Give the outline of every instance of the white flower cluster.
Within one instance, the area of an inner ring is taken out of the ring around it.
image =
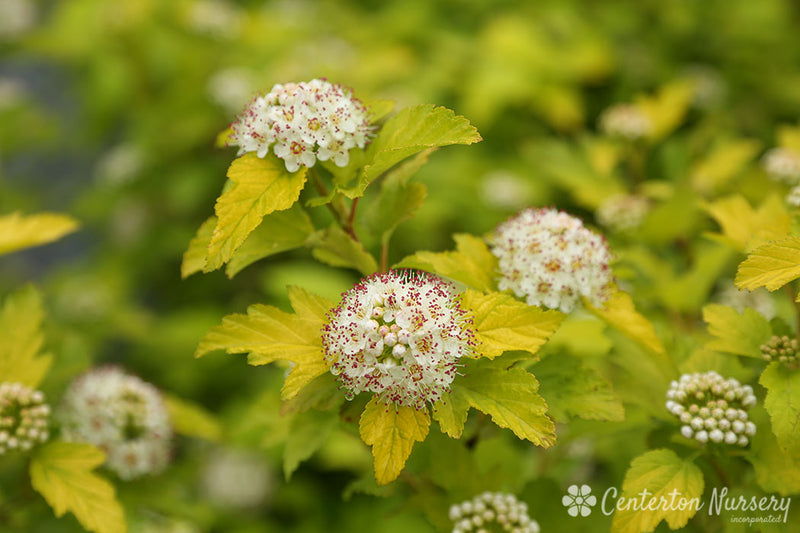
[[[643,196],[632,194],[618,194],[609,197],[600,205],[595,214],[599,224],[617,233],[624,233],[629,232],[638,228],[649,211],[650,207],[649,201]]]
[[[423,409],[427,403],[435,403],[446,392],[455,377],[457,362],[461,357],[472,353],[474,340],[471,320],[460,306],[451,285],[430,274],[390,271],[366,278],[345,294],[340,305],[328,312],[329,323],[324,326],[322,336],[325,359],[346,390],[346,396],[350,399],[363,391],[374,392],[382,401]]]
[[[48,425],[50,412],[49,404],[44,403],[45,398],[43,393],[16,382],[1,382],[0,387],[0,456],[15,450],[27,451],[37,444],[45,442],[49,439]]]
[[[472,499],[450,507],[449,516],[454,523],[453,533],[464,533],[472,531],[480,533],[496,530],[489,524],[498,524],[503,531],[518,533],[539,533],[540,529],[538,523],[530,518],[528,514],[527,504],[521,502],[512,494],[493,492],[485,492]]]
[[[74,380],[65,393],[57,414],[62,426],[62,439],[69,441],[90,443],[102,449],[107,455],[107,466],[123,479],[130,479],[162,471],[169,462],[172,431],[168,413],[158,390],[152,385],[116,367],[105,367],[88,372]]]
[[[764,359],[772,362],[776,361],[787,365],[794,368],[800,366],[800,344],[797,339],[786,336],[779,336],[775,335],[760,347]]]
[[[632,104],[616,104],[604,110],[599,119],[599,126],[601,131],[610,136],[624,138],[628,140],[635,140],[640,139],[649,135],[652,129],[652,124],[649,118],[636,106]]]
[[[367,109],[362,102],[352,96],[351,91],[337,84],[332,84],[320,78],[308,82],[276,84],[267,95],[256,97],[232,125],[233,130],[228,145],[239,145],[239,155],[248,152],[256,152],[261,159],[267,155],[271,145],[275,155],[284,161],[288,172],[295,172],[300,166],[313,167],[316,161],[332,160],[339,167],[345,167],[349,161],[349,150],[355,147],[364,148],[372,133]]]
[[[221,449],[210,455],[206,465],[203,474],[201,487],[206,496],[215,503],[221,506],[234,509],[242,509],[255,508],[263,504],[273,490],[272,476],[268,464],[260,456],[235,449]]]
[[[790,185],[798,185],[800,182],[800,153],[788,148],[779,147],[768,150],[764,155],[762,159],[762,165],[769,176],[778,181],[782,181]]]
[[[580,219],[554,209],[543,208],[539,209],[527,209],[499,226],[492,240],[492,253],[498,257],[501,276],[498,283],[500,290],[511,289],[519,297],[525,297],[528,305],[540,305],[570,313],[581,297],[585,297],[594,305],[598,306],[608,299],[613,280],[609,265],[611,254],[603,237],[596,234],[584,227]]]
[[[757,403],[752,387],[740,384],[735,378],[725,379],[715,372],[710,371],[703,373],[683,374],[678,382],[673,380],[667,394],[666,408],[682,422],[681,433],[685,438],[693,438],[701,442],[725,443],[731,445],[747,446],[751,437],[756,434],[756,425],[748,419],[747,411]]]

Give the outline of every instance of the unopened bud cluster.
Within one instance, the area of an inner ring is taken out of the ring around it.
[[[48,404],[44,403],[45,399],[43,393],[15,382],[2,382],[0,386],[0,457],[15,450],[27,451],[37,444],[45,442],[49,438],[48,423],[50,408]]]
[[[678,381],[673,381],[667,393],[666,408],[682,422],[681,433],[685,438],[693,438],[703,443],[710,442],[742,446],[748,446],[749,438],[756,434],[756,425],[748,419],[747,411],[757,403],[752,387],[740,384],[735,378],[725,379],[715,372],[710,371],[703,373],[683,374]]]
[[[618,194],[610,197],[604,201],[596,211],[597,222],[601,225],[615,232],[622,233],[630,232],[640,226],[650,207],[649,201],[644,197],[639,195],[625,194]]]
[[[124,479],[130,479],[162,471],[169,462],[172,431],[168,413],[159,391],[152,385],[116,367],[105,367],[88,372],[74,380],[65,393],[57,413],[62,426],[62,438],[67,441],[91,443],[107,453],[107,467]]]
[[[800,363],[800,353],[798,339],[785,336],[778,336],[776,335],[760,347],[762,353],[762,357],[766,360],[772,362],[776,361],[794,367]]]
[[[300,166],[313,167],[316,161],[332,160],[339,167],[345,167],[349,161],[349,150],[356,147],[364,148],[372,133],[367,108],[344,87],[319,79],[308,82],[278,84],[266,95],[256,97],[232,125],[233,132],[230,138],[229,145],[239,145],[239,155],[249,152],[254,152],[263,159],[272,147],[275,156],[283,160],[289,172],[297,171]]]
[[[640,139],[649,135],[652,129],[652,124],[650,120],[637,106],[630,104],[616,104],[605,110],[601,115],[599,120],[599,124],[601,131],[610,136],[623,138],[629,140],[635,140]]]
[[[504,531],[518,533],[539,533],[540,529],[538,523],[530,518],[527,512],[527,504],[521,502],[512,494],[496,492],[485,492],[470,500],[452,505],[449,511],[449,517],[454,523],[453,533],[480,532],[496,531],[498,526]]]
[[[797,185],[800,180],[800,153],[788,148],[777,147],[770,150],[763,156],[762,161],[764,169],[770,177],[778,181],[782,181],[791,185]]]

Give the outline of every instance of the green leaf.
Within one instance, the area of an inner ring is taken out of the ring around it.
[[[610,384],[594,369],[585,365],[581,360],[562,353],[556,353],[547,357],[533,367],[541,385],[540,392],[546,401],[551,415],[556,421],[567,422],[572,417],[578,417],[589,420],[621,421],[625,419],[625,411],[621,400],[614,392]]]
[[[470,405],[465,396],[457,392],[450,392],[448,393],[443,393],[440,400],[433,405],[432,414],[433,419],[439,423],[441,431],[455,439],[460,439],[469,413]]]
[[[492,292],[494,288],[494,276],[498,259],[491,253],[483,240],[470,234],[455,234],[454,238],[456,245],[456,251],[436,253],[423,251],[407,257],[398,263],[397,267],[413,268],[433,272],[441,276],[463,283],[468,286],[484,292]]]
[[[339,420],[336,412],[324,412],[311,409],[293,416],[289,425],[289,432],[283,455],[283,468],[285,479],[289,481],[293,473],[301,463],[311,457],[326,441],[331,432],[338,426]]]
[[[325,313],[334,305],[327,300],[296,287],[290,287],[289,294],[295,314],[287,313],[271,306],[256,304],[249,307],[246,315],[234,314],[224,318],[222,324],[209,330],[201,340],[194,357],[200,357],[212,351],[223,350],[230,354],[239,353],[248,353],[248,363],[255,366],[266,364],[281,359],[295,363],[286,378],[282,392],[282,399],[290,399],[315,378],[329,370],[323,356],[320,331],[325,322]]]
[[[105,456],[99,449],[87,444],[53,441],[36,449],[30,461],[30,477],[33,488],[42,495],[52,508],[57,517],[64,515],[67,511],[72,512],[84,528],[95,533],[124,533],[127,529],[123,508],[117,500],[113,485],[103,478],[93,473],[93,469],[105,461]]]
[[[281,161],[274,157],[260,158],[253,153],[248,153],[233,161],[226,174],[233,185],[217,199],[215,210],[218,221],[209,243],[206,263],[204,271],[209,272],[217,269],[228,262],[247,237],[261,222],[263,217],[273,212],[289,209],[297,200],[306,180],[306,170],[303,166],[296,172],[288,173]]]
[[[768,390],[764,402],[764,406],[770,416],[773,432],[781,449],[789,456],[796,460],[800,460],[800,369],[791,370],[780,363],[774,362],[767,365],[758,382]]]
[[[602,308],[595,308],[585,301],[585,305],[600,318],[606,321],[609,325],[643,346],[659,354],[664,354],[665,350],[650,321],[637,311],[631,298],[627,293],[617,290],[611,296]]]
[[[55,241],[66,235],[75,231],[80,226],[74,218],[66,215],[50,213],[42,213],[24,216],[16,212],[8,215],[0,216],[0,255],[31,247],[37,246]]]
[[[640,107],[650,120],[652,127],[647,137],[653,142],[664,138],[682,122],[691,102],[694,90],[691,84],[684,81],[675,81],[661,87],[655,96],[644,96],[637,98],[636,105]]]
[[[748,163],[752,161],[761,148],[761,142],[750,139],[738,139],[722,142],[717,146],[701,160],[695,164],[691,170],[691,180],[694,188],[702,193],[712,193],[724,187],[737,176]]]
[[[198,405],[170,394],[164,394],[163,398],[169,414],[173,429],[178,434],[202,439],[212,442],[218,442],[222,434],[222,427],[214,415]]]
[[[230,279],[246,267],[259,260],[272,255],[306,245],[315,229],[307,213],[298,203],[286,210],[275,212],[265,216],[259,226],[250,233],[245,241],[233,254],[226,268],[226,273]]]
[[[535,354],[538,350],[556,330],[566,315],[557,311],[545,310],[520,302],[507,294],[494,292],[487,295],[469,289],[463,294],[462,304],[465,309],[472,311],[477,344],[476,351],[478,356],[492,359],[507,351],[520,350]]]
[[[336,380],[332,373],[327,372],[313,379],[292,398],[282,403],[281,408],[281,414],[289,414],[297,412],[303,412],[313,408],[322,411],[332,409],[341,405],[344,400],[344,396],[340,389],[340,385]]]
[[[375,478],[379,485],[384,485],[396,479],[402,470],[415,442],[422,442],[428,434],[430,422],[430,418],[427,412],[404,406],[386,405],[374,396],[367,405],[360,419],[359,425],[361,438],[366,444],[371,446],[374,459]]]
[[[203,222],[196,234],[191,240],[187,249],[183,256],[181,267],[181,278],[185,279],[195,273],[203,271],[206,261],[207,253],[213,232],[217,224],[217,218],[213,216]]]
[[[759,406],[750,410],[750,420],[754,422],[759,429],[751,439],[750,451],[744,456],[753,466],[757,483],[765,491],[771,493],[776,492],[786,497],[800,492],[800,458],[793,458],[787,455],[779,446],[773,433],[766,430],[768,423],[767,413]]]
[[[478,364],[465,367],[464,377],[457,377],[452,386],[453,391],[449,399],[454,407],[462,408],[466,405],[491,416],[494,423],[500,427],[512,430],[516,436],[546,448],[555,444],[556,439],[554,423],[546,414],[547,405],[538,392],[539,384],[536,378],[523,368],[500,369],[484,364]],[[459,428],[458,422],[465,419],[465,414],[454,409],[452,415],[448,414],[446,432],[450,435],[462,432],[463,422]],[[442,425],[442,418],[436,414],[438,420]]]
[[[44,341],[41,329],[44,314],[41,297],[33,286],[26,286],[7,296],[0,313],[0,374],[2,381],[17,382],[32,388],[37,388],[49,369],[52,362],[52,354],[40,354]]]
[[[657,503],[662,497],[667,501],[671,501],[670,493],[674,491],[687,500],[696,498],[699,506],[705,485],[702,471],[690,461],[684,461],[669,449],[658,449],[646,452],[633,460],[625,476],[621,496],[627,498],[635,498],[645,489]],[[677,529],[685,526],[690,518],[696,514],[697,506],[689,506],[683,510],[665,510],[661,508],[655,511],[630,509],[615,511],[610,529],[614,533],[637,533],[654,531],[659,522],[665,520],[671,529]]]
[[[427,161],[430,154],[435,149],[429,149],[421,152],[413,158],[399,166],[387,176],[382,185],[380,193],[376,201],[371,204],[365,215],[365,223],[375,235],[379,236],[382,243],[387,244],[393,232],[399,224],[411,219],[424,202],[427,195],[427,187],[419,183],[409,183],[409,178]]]
[[[381,174],[405,158],[428,148],[457,144],[471,144],[482,140],[476,129],[465,117],[457,116],[449,109],[430,105],[421,105],[402,110],[388,120],[367,150],[368,159],[373,162],[364,167],[359,177],[359,187],[350,194],[361,195],[368,184]]]
[[[707,304],[702,311],[704,320],[708,325],[709,333],[716,338],[705,345],[707,349],[762,359],[760,346],[771,338],[772,334],[769,322],[759,313],[753,309],[746,307],[741,315],[732,308],[717,304]]]
[[[753,290],[764,285],[769,291],[774,291],[800,276],[800,237],[790,236],[789,237],[761,246],[750,253],[746,259],[739,265],[735,281],[736,286],[740,289]]]
[[[365,275],[372,274],[378,270],[378,266],[373,256],[367,252],[361,242],[355,240],[338,226],[331,226],[330,228],[313,237],[311,243],[313,256],[318,260],[331,266],[353,268]]]
[[[729,196],[704,205],[704,209],[715,219],[722,229],[722,236],[709,235],[724,242],[738,251],[743,252],[750,250],[774,240],[782,238],[789,233],[791,218],[785,208],[783,199],[775,194],[771,194],[755,211],[750,205],[746,199],[740,195]]]

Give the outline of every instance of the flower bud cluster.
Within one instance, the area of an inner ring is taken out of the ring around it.
[[[233,130],[228,145],[239,145],[239,155],[249,152],[256,152],[259,158],[265,158],[271,146],[275,155],[284,161],[286,168],[289,172],[297,171],[300,166],[313,167],[316,161],[332,160],[339,167],[345,167],[349,161],[349,150],[355,147],[364,148],[372,133],[367,109],[362,102],[352,96],[351,91],[341,86],[319,79],[308,82],[276,84],[267,95],[256,97],[232,125]]]
[[[620,233],[630,232],[640,226],[650,207],[649,201],[644,197],[639,195],[625,194],[618,194],[610,197],[605,200],[596,211],[597,222],[601,225],[613,231]]]
[[[800,181],[800,153],[794,150],[787,148],[777,147],[766,152],[762,159],[762,165],[769,176],[776,180],[785,182],[790,185],[797,185]]]
[[[37,444],[47,441],[49,437],[48,426],[50,411],[49,405],[44,403],[45,399],[43,393],[15,382],[2,382],[0,386],[0,456],[15,450],[27,451]]]
[[[747,411],[757,403],[752,387],[740,384],[735,378],[725,379],[715,372],[710,371],[703,373],[683,374],[678,381],[673,381],[667,393],[666,408],[682,422],[681,433],[685,438],[693,438],[703,443],[710,441],[716,443],[725,443],[731,445],[748,446],[749,438],[756,434],[756,425],[748,419]]]
[[[599,119],[599,124],[601,131],[610,136],[623,138],[629,140],[635,140],[643,138],[650,134],[652,128],[652,124],[650,120],[637,106],[630,104],[616,104],[604,110]]]
[[[472,531],[481,532],[496,531],[490,524],[498,524],[503,531],[519,533],[539,533],[540,529],[538,523],[529,517],[527,506],[524,502],[519,502],[515,496],[511,494],[495,492],[485,492],[470,500],[458,504],[452,505],[449,511],[449,517],[454,523],[453,533],[464,533]]]
[[[108,467],[123,479],[131,479],[163,470],[169,462],[172,431],[168,413],[158,390],[152,385],[116,367],[109,366],[91,371],[74,380],[65,393],[57,413],[62,426],[62,438],[67,441],[91,443],[106,453]]]
[[[566,213],[554,209],[543,208],[526,210],[498,227],[492,240],[492,253],[498,257],[498,264],[501,276],[497,284],[500,290],[510,289],[519,297],[525,297],[528,305],[542,305],[569,313],[582,297],[586,297],[594,306],[600,306],[607,300],[614,282],[609,266],[611,254],[604,238],[585,228],[581,220]]]
[[[452,286],[436,277],[425,273],[413,274],[406,272],[390,271],[367,278],[343,295],[342,303],[328,313],[329,323],[324,326],[321,336],[325,359],[346,390],[346,396],[351,399],[362,391],[371,391],[386,403],[394,403],[422,409],[428,403],[436,403],[455,378],[457,362],[461,357],[472,353],[474,340],[471,320],[460,306]]]
[[[764,359],[768,361],[776,361],[794,367],[796,367],[800,361],[800,344],[796,338],[790,338],[787,336],[779,336],[775,335],[760,347]]]

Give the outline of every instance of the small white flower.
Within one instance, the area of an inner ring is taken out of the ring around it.
[[[586,297],[594,306],[601,306],[608,297],[614,281],[609,267],[611,254],[604,239],[584,227],[580,219],[554,209],[542,208],[525,210],[499,226],[492,239],[492,253],[497,256],[501,276],[497,284],[501,290],[510,289],[519,297],[525,297],[528,305],[541,305],[566,312],[572,311],[581,297]]]
[[[648,136],[652,130],[652,124],[650,120],[637,106],[630,104],[620,104],[613,105],[605,110],[601,115],[599,119],[599,126],[601,131],[610,136],[624,138],[628,140],[635,140]]]
[[[62,426],[62,439],[69,441],[90,443],[102,449],[107,454],[107,466],[123,479],[130,479],[159,472],[165,468],[169,460],[172,431],[167,411],[160,394],[154,386],[115,367],[104,367],[87,373],[74,380],[65,392],[57,414]]]
[[[527,512],[527,505],[523,502],[519,502],[513,494],[485,492],[470,500],[452,505],[449,510],[449,516],[454,525],[453,533],[479,532],[491,530],[496,531],[492,523],[500,524],[499,530],[512,532],[527,533],[539,533],[540,529],[538,523],[530,518]]]
[[[609,197],[600,205],[595,214],[599,224],[617,233],[627,233],[632,231],[639,227],[650,209],[650,203],[647,198],[639,195],[625,194],[617,194]]]
[[[682,422],[681,433],[685,438],[693,438],[704,443],[710,441],[716,443],[737,444],[745,447],[750,440],[743,436],[755,434],[755,425],[749,421],[746,410],[755,405],[756,399],[751,386],[741,384],[735,379],[724,379],[716,372],[711,371],[703,373],[685,374],[677,381],[672,381],[666,394],[667,398],[675,398],[684,410],[680,411],[674,407],[669,411]]]
[[[322,330],[322,342],[327,362],[346,390],[349,399],[364,391],[374,392],[383,401],[422,409],[428,403],[434,403],[447,391],[454,378],[458,359],[472,352],[474,339],[471,321],[461,308],[451,285],[430,274],[391,271],[364,279],[344,295],[341,304],[328,313],[329,322]]]
[[[45,399],[43,393],[16,382],[1,382],[0,387],[0,457],[8,450],[19,449],[27,451],[37,444],[47,441],[49,437],[48,427],[49,423],[50,408],[48,404],[44,403]]]
[[[239,155],[249,152],[254,152],[263,159],[271,148],[278,158],[283,159],[288,171],[293,173],[302,166],[311,167],[318,161],[332,160],[339,168],[349,164],[349,151],[355,147],[364,148],[372,133],[367,110],[363,103],[352,96],[351,91],[340,86],[320,79],[315,79],[309,82],[278,84],[266,95],[256,97],[232,125],[233,131],[228,144],[239,146]]]

